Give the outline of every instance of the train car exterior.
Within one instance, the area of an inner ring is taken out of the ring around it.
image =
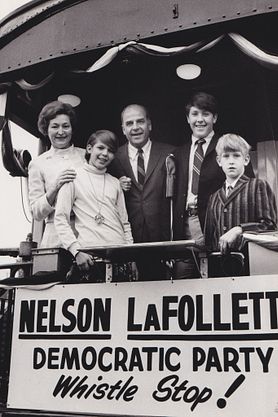
[[[175,281],[171,266],[193,242],[156,242],[113,248],[85,249],[98,259],[104,271],[104,283],[74,282],[78,275],[66,275],[72,260],[64,250],[56,248],[37,248],[33,242],[23,242],[19,248],[0,249],[0,255],[20,256],[21,262],[9,264],[11,278],[0,282],[0,415],[4,417],[33,416],[154,416],[275,417],[278,408],[276,395],[278,354],[277,335],[277,262],[278,236],[274,233],[263,240],[249,238],[248,276],[238,276],[219,260],[220,278],[209,278],[208,254],[200,253],[200,278]],[[152,115],[154,139],[177,146],[183,143],[188,132],[185,120],[185,103],[194,91],[206,91],[216,96],[220,105],[217,129],[222,133],[234,131],[245,137],[252,146],[251,157],[255,175],[268,181],[278,201],[278,125],[276,116],[278,99],[278,55],[277,36],[278,2],[264,0],[208,0],[32,0],[0,21],[0,127],[2,131],[2,160],[12,176],[27,176],[30,157],[27,151],[18,152],[14,148],[8,121],[13,121],[32,134],[40,144],[40,153],[48,148],[37,128],[37,117],[43,105],[62,96],[77,98],[78,132],[75,144],[84,148],[90,132],[104,127],[115,131],[122,141],[120,114],[126,104],[136,102],[145,103]],[[122,263],[129,263],[146,253],[156,256],[158,252],[169,267],[169,279],[140,282],[119,278]],[[33,241],[40,242],[44,223],[33,221]],[[235,254],[234,261],[238,267],[242,259]]]

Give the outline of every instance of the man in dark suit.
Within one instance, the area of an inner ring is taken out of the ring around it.
[[[173,146],[149,140],[152,128],[152,124],[148,112],[145,107],[137,104],[131,104],[124,108],[122,112],[122,130],[128,141],[128,143],[120,147],[111,166],[110,172],[114,175],[119,178],[125,193],[126,204],[134,240],[135,243],[144,242],[165,241],[170,239],[170,225],[169,200],[166,199],[166,168],[165,161],[167,156],[174,150]],[[143,267],[139,265],[139,272],[142,279],[151,279],[160,278],[155,270],[146,263],[154,264],[153,259],[145,262]]]
[[[214,132],[214,126],[218,118],[217,101],[212,95],[202,92],[193,95],[186,107],[186,117],[192,131],[191,140],[187,142],[181,147],[176,150],[174,154],[176,161],[176,189],[174,205],[174,240],[189,239],[194,239],[201,247],[204,243],[204,238],[203,234],[207,204],[210,195],[220,188],[225,180],[225,176],[222,170],[217,163],[215,148],[220,136]],[[189,261],[185,267],[186,273],[181,273],[180,277],[198,276],[194,263]],[[250,163],[246,170],[247,175],[253,177],[254,174]]]

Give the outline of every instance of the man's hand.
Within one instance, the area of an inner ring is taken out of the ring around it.
[[[242,228],[239,226],[235,226],[227,232],[220,237],[219,242],[219,247],[221,254],[225,254],[229,253],[230,249],[234,248],[238,238],[242,233]]]
[[[76,263],[80,270],[83,271],[87,271],[91,268],[89,267],[94,265],[94,261],[92,256],[86,253],[79,251],[77,255],[75,257]]]
[[[121,176],[123,177],[119,178],[120,184],[123,191],[125,191],[125,192],[130,190],[131,188],[131,178],[130,178],[126,176]]]

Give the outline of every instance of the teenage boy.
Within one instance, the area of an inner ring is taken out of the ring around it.
[[[209,196],[221,187],[225,179],[225,175],[217,163],[215,148],[220,135],[214,131],[214,127],[217,121],[218,115],[218,103],[214,96],[204,92],[197,92],[191,98],[187,104],[185,109],[187,121],[191,129],[192,133],[191,138],[174,152],[176,163],[176,190],[174,202],[174,207],[173,230],[174,240],[191,239],[195,240],[201,247],[204,243],[204,234],[203,236],[205,217]],[[200,276],[198,269],[198,264],[192,254],[188,253],[186,258],[176,263],[176,278],[191,278]],[[254,177],[253,169],[250,162],[246,168],[246,175]]]
[[[216,123],[218,118],[218,104],[215,97],[204,92],[198,92],[193,95],[187,104],[185,109],[187,121],[192,131],[191,140],[187,140],[185,144],[177,149],[174,153],[176,162],[176,194],[174,204],[174,240],[189,239],[193,239],[201,242],[203,237],[203,231],[207,205],[209,196],[221,187],[225,179],[225,175],[217,163],[215,148],[220,136],[214,129]],[[254,177],[252,166],[249,163],[246,169],[246,174],[250,177]]]
[[[249,178],[244,175],[244,171],[250,160],[249,154],[250,148],[249,144],[241,137],[235,134],[225,134],[219,140],[216,147],[217,158],[216,159],[219,166],[224,172],[226,179],[222,187],[210,196],[207,210],[205,226],[205,239],[208,248],[214,251],[219,251],[223,254],[227,253],[231,250],[240,250],[242,241],[242,233],[248,231],[263,232],[261,231],[276,230],[277,216],[275,198],[267,182],[259,179]]]

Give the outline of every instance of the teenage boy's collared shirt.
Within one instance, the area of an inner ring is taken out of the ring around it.
[[[197,195],[195,195],[191,192],[192,184],[193,168],[194,154],[196,150],[197,146],[197,142],[200,138],[197,138],[192,135],[192,142],[190,150],[189,165],[188,185],[188,189],[187,200],[186,208],[191,207],[196,207],[197,205]],[[212,131],[208,136],[204,138],[205,142],[202,147],[203,147],[204,157],[205,155],[212,138],[214,135],[214,131]]]
[[[129,143],[128,144],[128,154],[133,173],[136,179],[137,182],[138,180],[137,163],[138,153],[138,149]],[[150,139],[148,139],[147,143],[141,148],[143,151],[142,157],[143,155],[145,171],[147,171],[151,148],[152,143]]]

